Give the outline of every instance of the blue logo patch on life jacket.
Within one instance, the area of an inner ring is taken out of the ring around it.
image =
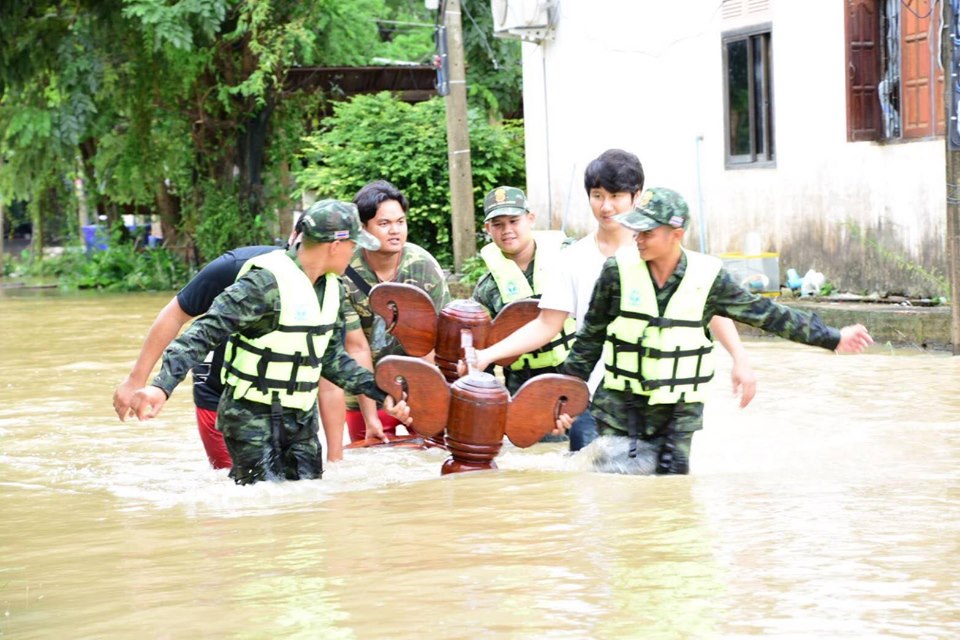
[[[308,317],[308,308],[304,305],[298,305],[294,310],[293,316],[295,321],[301,322],[305,322]]]
[[[508,282],[506,287],[508,295],[513,296],[518,293],[518,288],[514,281]]]
[[[629,302],[632,306],[636,306],[640,304],[641,298],[640,291],[635,288],[630,291],[628,298]]]

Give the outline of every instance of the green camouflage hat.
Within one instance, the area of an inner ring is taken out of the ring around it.
[[[652,187],[643,192],[633,210],[613,217],[613,219],[631,230],[640,232],[650,230],[665,225],[674,228],[687,229],[690,219],[688,206],[682,196],[675,191],[665,188]]]
[[[332,242],[338,240],[353,240],[361,247],[371,250],[379,250],[380,244],[378,239],[362,229],[357,208],[353,203],[329,199],[314,202],[297,222],[297,229],[302,232],[305,237],[318,242]]]
[[[491,191],[485,196],[484,204],[485,222],[497,217],[506,215],[511,216],[518,216],[528,212],[525,193],[520,189],[514,187],[502,186]]]

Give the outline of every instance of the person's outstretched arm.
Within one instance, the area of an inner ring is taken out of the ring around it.
[[[180,330],[192,317],[183,310],[175,296],[159,313],[148,331],[138,357],[126,379],[116,389],[113,396],[113,405],[119,419],[123,421],[133,413],[132,406],[133,397],[136,390],[146,385],[149,376],[165,349],[177,336]]]
[[[756,327],[785,339],[842,353],[858,353],[874,342],[868,331],[861,325],[852,325],[839,329],[825,325],[817,314],[788,307],[746,290],[739,286],[729,273],[721,269],[708,297],[708,316],[721,315]]]
[[[559,333],[568,316],[567,312],[551,309],[541,309],[537,317],[501,341],[484,349],[480,349],[476,351],[478,370],[483,371],[492,363],[499,360],[518,356],[535,350],[546,344]]]
[[[756,377],[750,363],[734,322],[728,318],[720,316],[714,316],[709,323],[710,330],[720,343],[728,352],[733,360],[733,366],[731,372],[731,377],[733,392],[740,395],[740,407],[744,408],[751,402],[756,392]]]
[[[159,372],[150,385],[138,389],[133,395],[132,409],[140,420],[150,419],[157,415],[175,388],[195,365],[202,361],[205,355],[232,334],[242,330],[249,331],[251,335],[264,335],[276,329],[279,315],[275,304],[279,297],[277,282],[268,270],[256,269],[245,275],[216,297],[208,313],[202,316],[164,350],[162,364]]]

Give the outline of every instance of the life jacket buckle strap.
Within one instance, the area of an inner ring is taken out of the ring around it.
[[[635,405],[632,387],[628,385],[625,390],[625,396],[626,400],[625,404],[627,413],[627,430],[629,439],[629,458],[636,458],[638,453],[638,411]]]
[[[257,386],[260,393],[266,395],[268,391],[267,378],[267,370],[272,352],[271,348],[266,348],[263,355],[257,363]]]
[[[299,369],[301,365],[301,354],[298,350],[295,354],[294,362],[291,368],[290,378],[287,385],[287,394],[292,396],[295,392]]]
[[[320,363],[320,359],[316,353],[314,336],[310,332],[306,337],[308,357],[310,366],[315,367]]]
[[[269,467],[276,476],[281,478],[285,475],[283,467],[284,449],[284,434],[283,411],[278,392],[274,391],[271,398],[271,409],[270,413],[271,431],[271,446],[270,463]]]

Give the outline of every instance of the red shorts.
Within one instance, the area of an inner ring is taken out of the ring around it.
[[[199,433],[209,461],[214,469],[228,468],[232,467],[232,460],[226,447],[222,433],[216,429],[216,411],[196,407],[196,417]]]
[[[357,410],[347,410],[346,415],[346,422],[348,429],[351,442],[362,440],[366,437],[366,426],[361,411]],[[381,409],[377,413],[383,427],[384,434],[390,437],[396,437],[396,427],[401,424],[398,420],[390,416],[385,410]]]

